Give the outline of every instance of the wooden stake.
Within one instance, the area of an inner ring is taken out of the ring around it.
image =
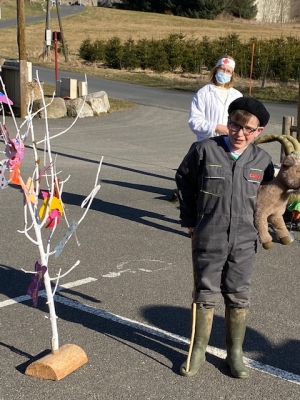
[[[251,96],[252,92],[252,77],[253,67],[254,51],[255,47],[255,43],[252,43],[251,59],[250,72],[249,89],[249,96]]]
[[[193,347],[195,335],[196,319],[196,308],[197,304],[193,302],[192,307],[192,321],[191,336],[189,350],[186,365],[186,372],[189,372],[190,368],[190,363]]]
[[[33,376],[41,379],[50,380],[60,380],[85,364],[88,360],[86,353],[78,346],[74,344],[66,344],[60,348],[58,354],[49,354],[36,361],[28,366],[25,372],[26,375]]]

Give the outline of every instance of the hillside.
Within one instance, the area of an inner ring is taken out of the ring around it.
[[[86,7],[81,14],[76,15],[63,19],[64,34],[71,54],[76,54],[81,43],[87,37],[93,41],[97,39],[106,40],[114,36],[119,36],[123,42],[131,37],[135,40],[147,38],[161,39],[173,33],[181,33],[189,38],[193,37],[201,39],[205,36],[216,38],[234,33],[238,34],[242,41],[247,41],[250,37],[264,38],[268,39],[283,36],[291,36],[300,37],[300,24],[290,24],[262,23],[253,21],[233,20],[216,21],[206,20],[200,20],[150,13],[127,11],[98,7]],[[28,57],[35,59],[42,52],[45,32],[45,22],[40,22],[26,27],[27,47]],[[17,58],[18,52],[16,38],[16,28],[1,29],[0,44],[1,56]],[[58,20],[54,12],[51,17],[51,30],[59,30]],[[2,9],[2,14],[5,15],[6,4]]]
[[[99,7],[82,7],[82,13],[63,19],[64,34],[70,54],[69,63],[65,63],[63,55],[59,55],[59,69],[67,71],[74,71],[104,78],[141,84],[156,87],[195,91],[206,83],[207,76],[175,74],[155,74],[150,71],[130,71],[110,70],[97,63],[93,64],[82,63],[78,56],[78,50],[83,40],[89,38],[93,41],[98,40],[106,40],[116,36],[124,42],[130,37],[136,40],[146,38],[161,39],[175,33],[181,33],[188,38],[197,38],[201,40],[205,36],[211,38],[217,38],[234,33],[238,34],[242,41],[246,42],[252,37],[268,39],[283,36],[300,37],[300,24],[288,24],[262,23],[253,21],[233,20],[216,21],[206,20],[198,20],[159,14],[125,11]],[[273,101],[296,102],[298,98],[298,83],[276,84],[267,81],[265,87],[261,89],[261,81],[252,81],[252,94],[263,101]],[[26,40],[28,59],[37,65],[54,68],[54,57],[53,53],[47,61],[42,58],[45,33],[45,21],[26,26]],[[1,29],[0,44],[0,58],[18,58],[17,35],[17,28],[11,28]],[[235,86],[247,95],[249,88],[249,80],[239,80]],[[56,12],[52,12],[50,26],[52,31],[59,30]],[[27,3],[26,16],[39,13],[41,14],[36,4],[33,8]],[[10,0],[10,12],[15,11],[15,3]],[[5,11],[7,3],[2,7],[3,15],[9,15]]]

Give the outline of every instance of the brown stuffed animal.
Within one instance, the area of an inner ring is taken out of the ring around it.
[[[288,200],[291,194],[300,193],[300,144],[296,139],[291,136],[269,135],[265,135],[256,140],[255,144],[273,141],[276,140],[282,143],[286,155],[282,162],[280,169],[276,177],[270,182],[261,184],[258,190],[256,211],[254,218],[255,226],[259,234],[259,239],[264,249],[270,249],[273,245],[273,241],[268,229],[268,221],[273,226],[281,243],[287,245],[291,243],[290,235],[283,218],[283,215],[286,210]]]

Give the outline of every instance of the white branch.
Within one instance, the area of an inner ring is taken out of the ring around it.
[[[43,106],[37,111],[33,113],[32,103],[27,106],[27,116],[19,128],[12,109],[9,105],[17,131],[16,138],[24,143],[31,135],[31,141],[30,145],[32,149],[34,161],[34,168],[30,177],[24,182],[20,174],[20,182],[24,195],[24,229],[17,232],[24,234],[26,238],[38,248],[41,260],[40,265],[47,267],[43,277],[49,310],[52,332],[52,350],[58,350],[59,346],[57,326],[57,318],[54,303],[54,298],[58,285],[60,279],[66,276],[81,263],[79,260],[63,274],[59,268],[58,276],[51,278],[49,274],[49,268],[48,264],[50,256],[58,257],[65,245],[74,233],[78,246],[80,246],[76,233],[77,226],[82,222],[86,215],[96,194],[100,188],[98,182],[103,159],[102,157],[98,167],[94,187],[91,192],[81,204],[81,208],[87,207],[82,216],[78,222],[73,221],[69,224],[65,209],[61,199],[64,187],[70,176],[60,181],[58,178],[62,171],[57,172],[57,154],[52,158],[51,144],[51,140],[65,133],[71,129],[77,121],[86,101],[84,101],[80,110],[75,119],[66,130],[50,137],[47,109],[54,100],[55,93],[53,94],[51,102],[46,105],[44,94],[37,72],[37,80],[42,96],[42,102]],[[44,110],[45,116],[45,131],[44,138],[38,141],[35,136],[33,120],[41,110]],[[51,252],[51,244],[59,222],[58,217],[68,226],[68,230],[61,241],[55,246],[55,250]],[[42,179],[46,184],[47,188],[47,197],[43,201],[41,211],[41,202],[38,198],[40,192]],[[49,232],[47,238],[42,234],[42,230],[48,223],[52,225],[48,226]],[[49,219],[49,216],[54,209],[59,208],[60,216],[53,213]],[[37,272],[28,271],[21,268],[24,273],[36,274]],[[52,280],[56,283],[53,292],[51,284]],[[3,89],[6,96],[5,86],[0,76]],[[56,198],[58,202],[57,208],[53,202]],[[38,144],[43,144],[42,149],[38,149]],[[21,134],[21,129],[26,131]],[[8,159],[4,161],[8,164]],[[4,119],[4,109],[3,112],[3,121]],[[86,85],[87,79],[85,75]]]
[[[54,278],[51,278],[51,281],[57,280],[66,276],[67,275],[75,268],[80,264],[80,260],[77,260],[75,264],[66,272],[62,275],[60,275]]]

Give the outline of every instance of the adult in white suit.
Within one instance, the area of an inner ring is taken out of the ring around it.
[[[220,135],[228,135],[228,129],[227,125],[228,119],[228,108],[230,103],[234,100],[243,96],[241,92],[233,88],[235,80],[235,62],[231,56],[222,56],[217,62],[211,73],[210,83],[201,88],[194,96],[193,100],[192,100],[188,123],[192,131],[196,136],[196,141],[201,141],[208,138]]]

